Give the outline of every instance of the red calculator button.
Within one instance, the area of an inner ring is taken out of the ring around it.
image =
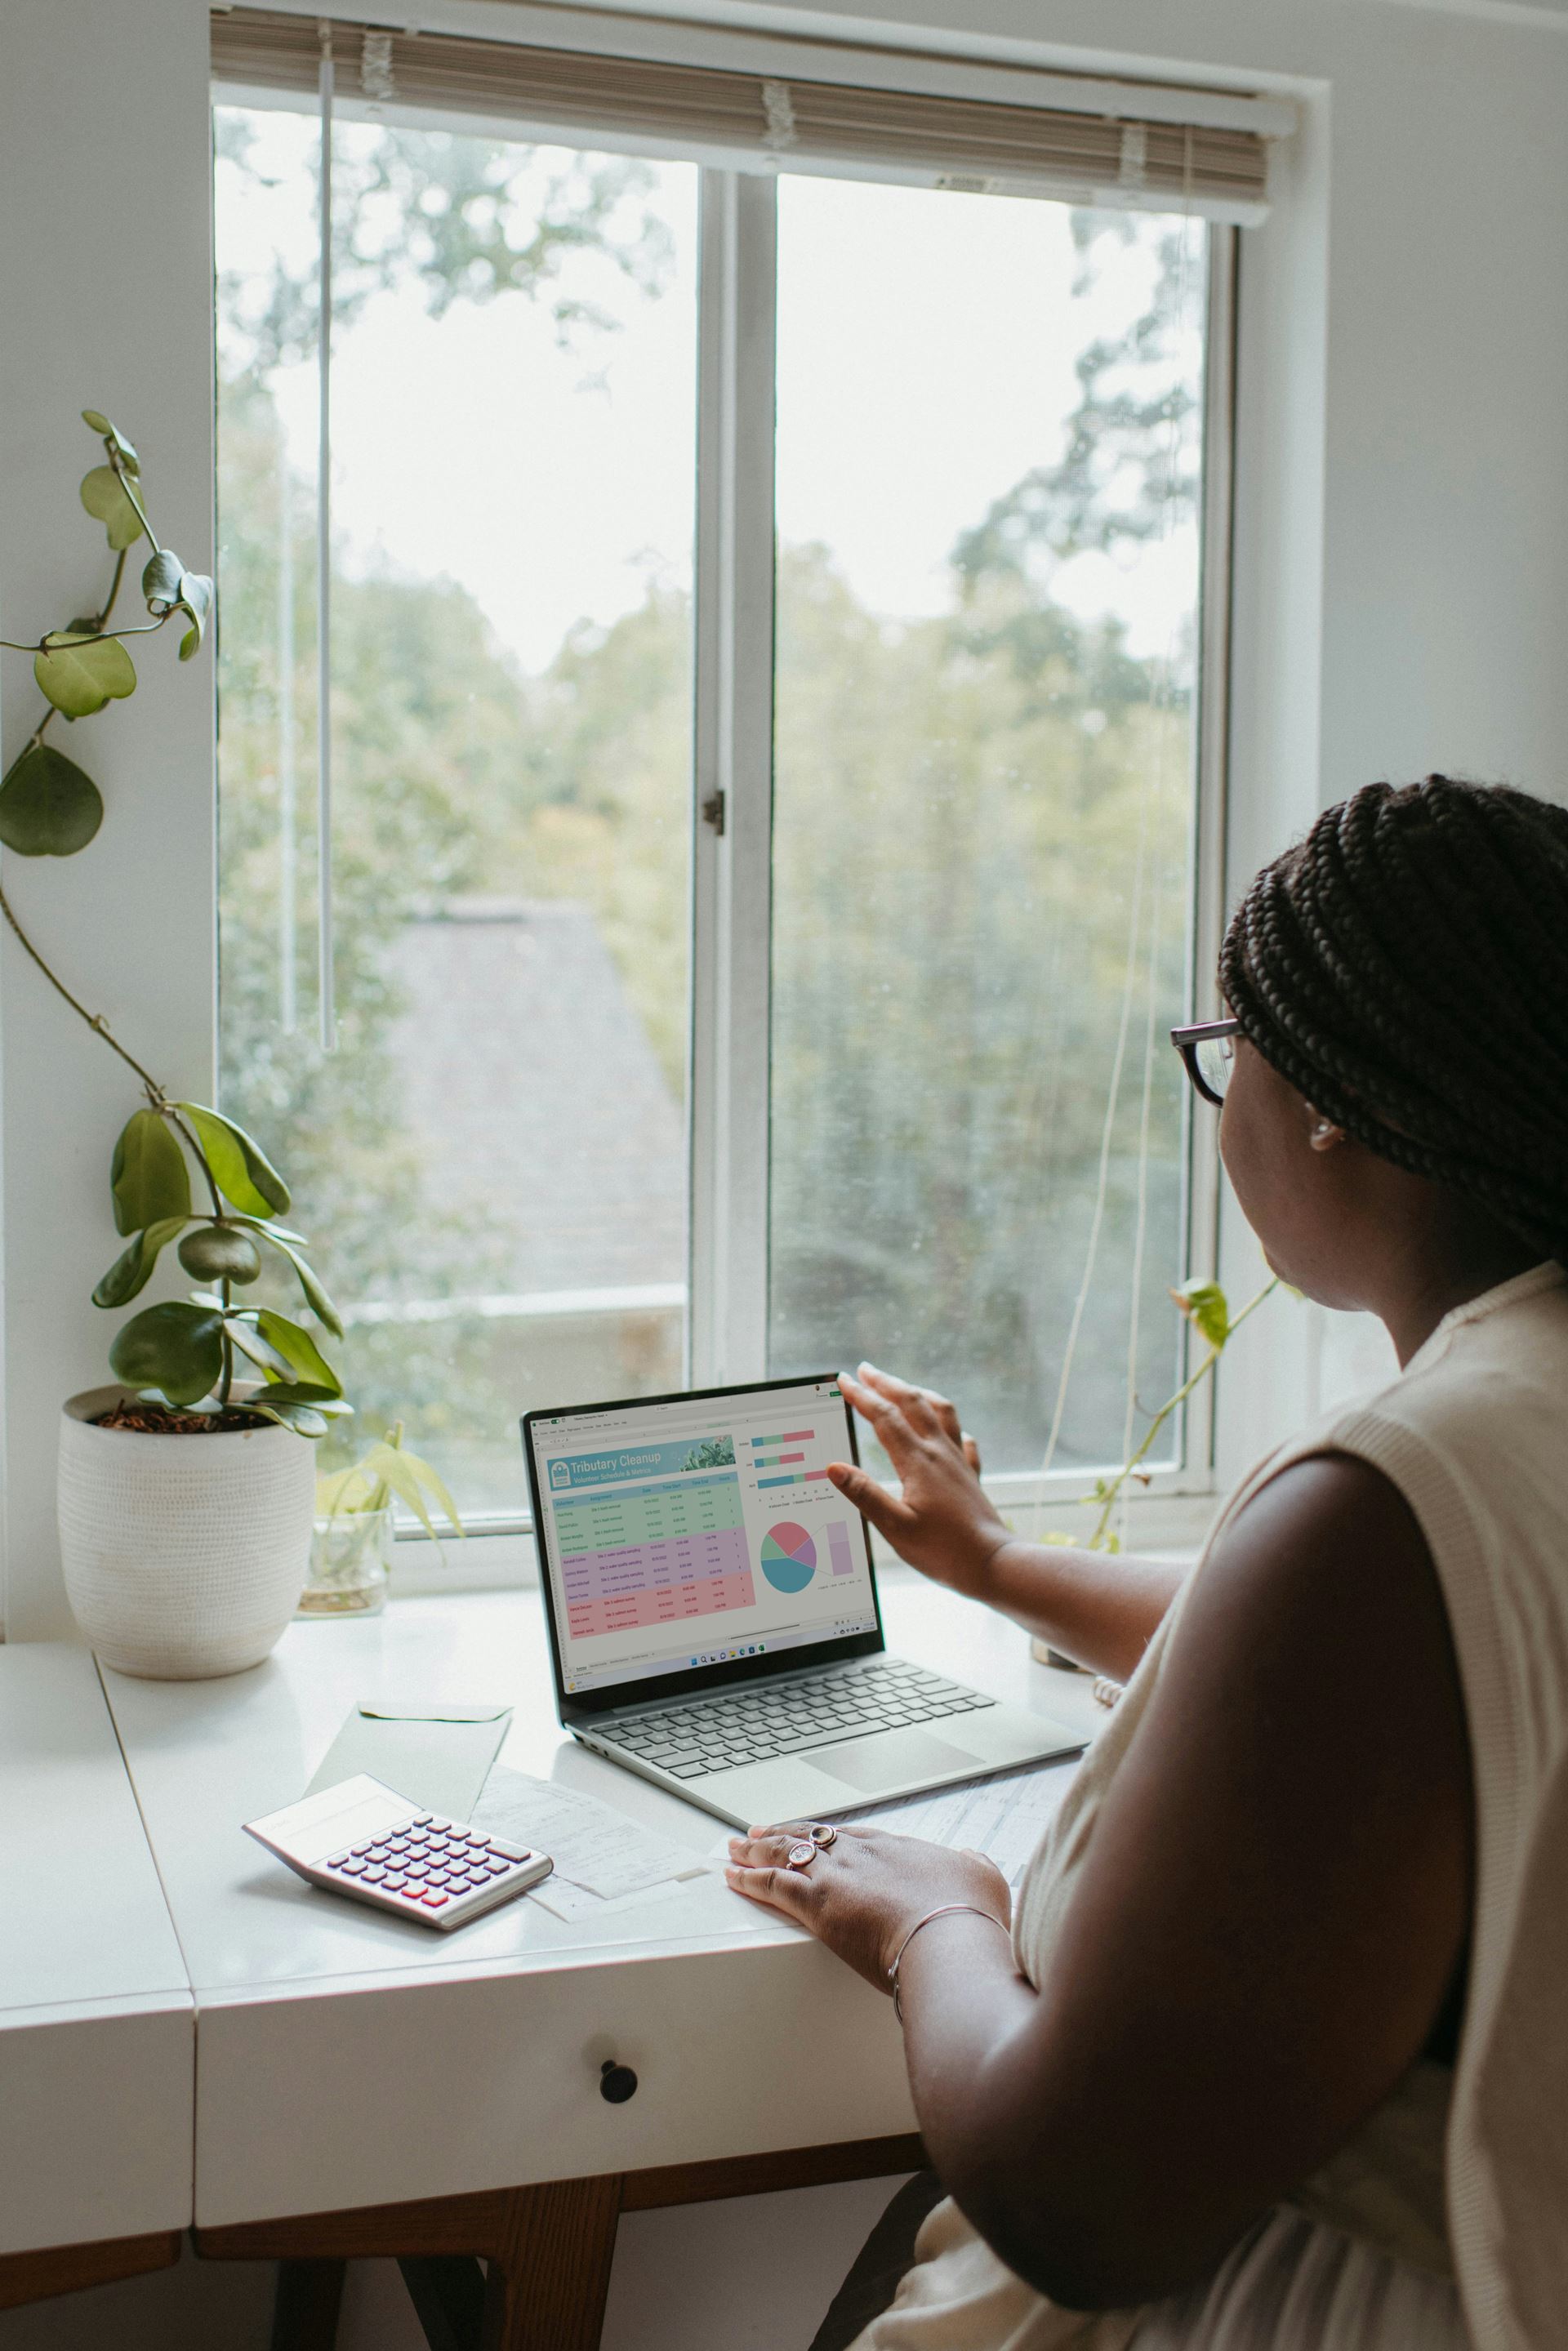
[[[427,1890],[425,1880],[410,1877],[403,1882],[402,1890],[405,1896],[412,1900],[421,1899]]]
[[[444,1907],[450,1898],[447,1893],[432,1888],[426,1891],[421,1898],[426,1907]]]

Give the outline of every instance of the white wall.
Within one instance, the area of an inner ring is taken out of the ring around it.
[[[78,482],[102,450],[78,416],[84,405],[104,409],[138,445],[158,533],[196,569],[212,570],[212,425],[206,10],[197,0],[9,0],[0,13],[0,636],[25,640],[98,602],[109,582],[104,535],[78,505]],[[91,1307],[89,1291],[120,1249],[110,1210],[109,1163],[115,1134],[139,1100],[134,1079],[51,993],[7,932],[0,943],[0,1376],[4,1395],[5,1624],[11,1637],[67,1637],[74,1631],[57,1576],[52,1475],[60,1402],[108,1376],[104,1352],[119,1319]],[[104,1012],[144,1064],[178,1090],[208,1099],[214,1059],[212,654],[182,667],[173,627],[134,652],[142,683],[133,699],[51,735],[96,778],[108,804],[101,833],[87,852],[70,861],[4,859],[4,886],[18,915],[90,1010]],[[32,731],[41,705],[26,656],[5,653],[0,675],[0,737],[7,764]],[[117,608],[135,621],[141,549]]]

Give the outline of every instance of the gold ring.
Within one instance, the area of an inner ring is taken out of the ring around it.
[[[817,1856],[818,1847],[814,1841],[803,1839],[794,1841],[789,1845],[786,1855],[787,1866],[801,1872],[808,1868]]]

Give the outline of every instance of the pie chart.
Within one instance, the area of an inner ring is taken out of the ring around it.
[[[791,1593],[803,1590],[810,1582],[817,1567],[816,1547],[808,1531],[797,1522],[786,1520],[775,1524],[763,1539],[760,1556],[763,1574],[769,1583],[781,1592]]]

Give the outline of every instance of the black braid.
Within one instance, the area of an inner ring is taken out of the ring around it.
[[[1245,1036],[1313,1106],[1364,1145],[1408,1171],[1470,1196],[1542,1255],[1568,1265],[1568,810],[1502,786],[1486,787],[1434,775],[1413,786],[1370,785],[1318,818],[1303,841],[1260,872],[1229,924],[1219,959],[1220,987]]]

